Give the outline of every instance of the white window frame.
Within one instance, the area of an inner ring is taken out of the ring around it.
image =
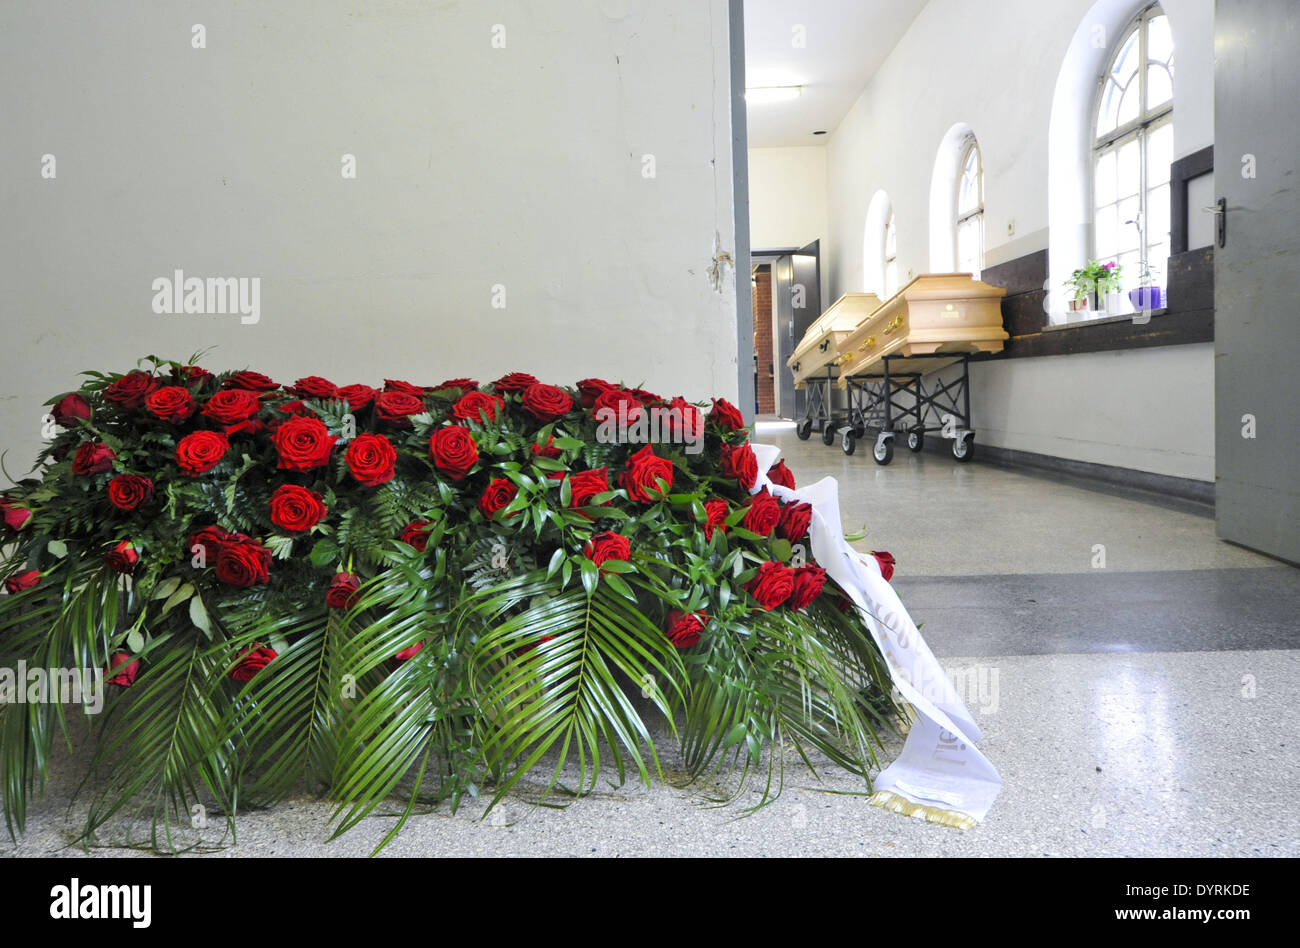
[[[895,213],[891,204],[886,218],[882,234],[882,299],[892,298],[900,288],[897,270],[898,246]],[[893,234],[893,246],[891,257],[890,240],[891,230]],[[893,278],[891,282],[891,269]]]
[[[978,218],[978,251],[976,264],[973,273],[977,280],[984,266],[985,244],[983,176],[983,161],[982,152],[975,135],[968,135],[961,145],[956,177],[954,201],[955,215],[953,233],[953,259],[957,267],[961,267],[960,236],[963,225]],[[962,188],[965,177],[965,169],[972,151],[976,154],[978,165],[976,184],[977,199],[973,209],[963,212],[961,208],[961,200]]]
[[[1089,175],[1091,212],[1095,218],[1098,211],[1096,189],[1097,165],[1104,154],[1117,151],[1136,139],[1139,149],[1139,211],[1142,228],[1139,249],[1140,260],[1150,265],[1149,253],[1152,245],[1148,208],[1149,174],[1148,140],[1151,133],[1173,121],[1174,98],[1152,109],[1147,108],[1148,44],[1148,28],[1150,20],[1166,15],[1157,2],[1140,11],[1122,32],[1098,80],[1096,92],[1091,106],[1090,123],[1093,141],[1090,157]],[[1139,112],[1136,117],[1103,134],[1097,132],[1103,99],[1117,58],[1135,31],[1138,38],[1138,64],[1136,80],[1138,84]],[[1092,259],[1104,262],[1116,257],[1101,257],[1094,226],[1091,242]],[[1126,284],[1139,274],[1124,274]]]

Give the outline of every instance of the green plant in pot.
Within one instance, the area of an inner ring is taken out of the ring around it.
[[[1148,263],[1144,259],[1140,266],[1138,278],[1138,286],[1128,291],[1129,299],[1138,311],[1147,311],[1159,309],[1164,305],[1162,288],[1154,283],[1154,278]]]
[[[1068,289],[1073,290],[1074,296],[1069,302],[1069,310],[1074,311],[1089,309],[1095,295],[1098,300],[1120,289],[1122,267],[1114,262],[1101,263],[1093,259],[1084,267],[1074,271],[1064,285]]]

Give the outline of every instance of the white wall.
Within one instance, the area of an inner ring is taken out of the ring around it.
[[[983,444],[1203,481],[1214,481],[1214,394],[1213,379],[1213,343],[1009,360],[1004,363],[973,363],[970,368],[972,405],[978,445]]]
[[[828,234],[826,148],[821,146],[803,147],[755,148],[748,149],[751,247],[756,250],[784,247],[802,247],[814,240],[826,240]]]
[[[1079,26],[1115,4],[1112,0],[930,0],[827,142],[827,198],[831,244],[829,299],[863,287],[863,227],[873,193],[883,188],[896,212],[901,282],[928,269],[930,256],[930,194],[935,158],[945,133],[957,123],[967,123],[980,142],[985,174],[986,266],[1049,247],[1048,171],[1053,144],[1049,136],[1054,91],[1068,50]],[[978,365],[973,407],[979,442],[1203,480],[1213,480],[1212,402],[1188,395],[1186,411],[1165,405],[1155,412],[1134,407],[1133,397],[1150,395],[1150,379],[1160,379],[1184,393],[1212,393],[1213,366],[1200,345],[1094,355],[1010,360]],[[1213,0],[1165,0],[1178,51],[1175,97],[1175,158],[1213,142]],[[1083,418],[1074,437],[1075,415],[1018,409],[1015,404],[1070,405],[1062,396],[1080,396],[1086,386],[1089,417],[1108,419],[1107,426],[1095,428]],[[1140,0],[1128,0],[1133,14],[1142,7]]]
[[[180,358],[213,345],[211,368],[252,366],[285,380],[316,372],[341,384],[393,377],[428,383],[463,374],[487,381],[513,369],[562,383],[597,374],[692,397],[736,395],[735,273],[727,264],[716,286],[710,272],[717,249],[734,254],[727,0],[569,0],[434,4],[421,0],[296,0],[265,4],[144,1],[106,4],[50,0],[0,7],[0,191],[4,329],[0,344],[0,442],[15,476],[37,451],[42,400],[76,386],[79,369],[126,369],[148,352]],[[160,316],[151,312],[151,280],[176,268],[195,276],[260,276],[262,321],[245,327],[235,316]],[[357,155],[357,179],[340,176],[342,154]],[[57,158],[57,179],[41,179],[41,155]],[[207,49],[190,47],[194,23],[207,27]],[[506,309],[491,307],[493,284],[506,285]],[[506,48],[492,48],[493,24],[505,25]],[[655,157],[655,178],[643,177],[644,154]]]

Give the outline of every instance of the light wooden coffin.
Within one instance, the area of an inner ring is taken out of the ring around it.
[[[970,274],[922,274],[911,281],[875,311],[840,343],[839,387],[846,388],[848,376],[883,373],[883,356],[934,356],[891,363],[891,371],[927,374],[952,363],[960,354],[1001,351],[1008,334],[1003,328],[1000,304],[1006,290],[973,279]]]
[[[787,362],[787,366],[791,368],[796,389],[802,389],[808,380],[825,379],[828,367],[836,367],[841,354],[840,343],[882,304],[874,293],[850,293],[842,296],[833,304],[810,326]]]

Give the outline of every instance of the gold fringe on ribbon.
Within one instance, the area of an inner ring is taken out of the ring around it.
[[[977,820],[966,814],[933,806],[915,803],[893,792],[881,790],[874,793],[869,799],[870,804],[897,813],[947,826],[963,829],[970,829],[977,825]]]

